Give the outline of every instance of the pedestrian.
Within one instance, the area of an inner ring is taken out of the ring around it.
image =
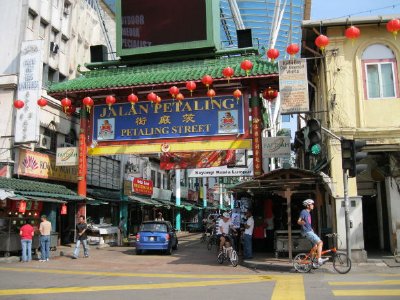
[[[317,251],[317,257],[319,266],[323,264],[330,258],[321,258],[321,254],[323,245],[323,243],[319,236],[314,233],[312,226],[311,216],[310,212],[314,209],[314,201],[311,199],[307,199],[303,201],[304,209],[300,212],[300,216],[297,222],[301,227],[301,235],[310,241],[314,246],[313,248]]]
[[[252,215],[252,211],[249,209],[247,209],[246,214],[246,222],[244,225],[245,230],[244,231],[243,239],[244,245],[243,244],[244,255],[244,259],[251,259],[253,258],[252,245],[252,238],[254,227],[254,219]]]
[[[158,212],[157,216],[155,220],[156,221],[164,221],[164,219],[161,212]]]
[[[125,218],[123,217],[122,216],[118,226],[119,231],[118,242],[118,243],[120,246],[123,245],[123,240],[125,237]]]
[[[27,223],[20,228],[20,232],[22,251],[22,262],[28,262],[32,260],[32,239],[34,235],[34,228],[28,223]]]
[[[82,243],[84,251],[84,257],[87,258],[89,257],[87,238],[87,232],[86,234],[87,229],[87,225],[85,221],[85,217],[81,215],[79,218],[78,224],[76,226],[77,237],[76,238],[76,246],[72,257],[75,259],[79,258],[80,244]]]
[[[40,235],[41,233],[40,239],[41,255],[41,259],[38,261],[42,262],[49,261],[50,253],[50,237],[52,229],[52,227],[51,223],[47,220],[47,216],[42,214],[41,218],[41,222],[39,227]]]

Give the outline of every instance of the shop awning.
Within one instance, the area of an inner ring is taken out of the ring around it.
[[[161,207],[162,205],[161,203],[155,200],[148,198],[141,197],[136,195],[130,195],[132,196],[128,196],[128,199],[141,205],[146,205],[158,207]]]
[[[118,190],[111,190],[95,188],[87,188],[87,195],[92,198],[87,198],[91,200],[96,200],[108,202],[117,202],[121,201],[121,192]],[[90,204],[89,201],[88,204]]]
[[[64,201],[59,203],[63,203],[66,201],[84,201],[86,198],[78,195],[73,191],[62,185],[23,179],[12,178],[8,178],[0,177],[0,190],[3,190],[13,194],[18,197],[36,197],[39,201],[50,202],[48,201],[57,202],[53,200]]]

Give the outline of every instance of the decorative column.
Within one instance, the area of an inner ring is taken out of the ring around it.
[[[79,145],[79,152],[78,175],[78,184],[77,188],[78,194],[83,197],[86,197],[87,193],[87,136],[87,114],[85,105],[82,104],[80,111],[80,122]],[[86,203],[78,203],[77,211],[79,215],[84,215],[86,219]]]
[[[262,147],[261,149],[262,142],[261,140],[262,136],[261,132],[262,128],[261,123],[261,115],[260,100],[258,95],[257,86],[256,82],[254,80],[251,85],[251,96],[250,103],[252,119],[252,134],[253,162],[253,166],[254,176],[260,176],[262,173]]]
[[[176,226],[175,227],[177,231],[180,231],[181,229],[181,214],[180,210],[181,200],[181,190],[180,179],[181,175],[180,173],[180,169],[176,169],[175,172],[175,178],[176,182],[175,185],[176,191],[175,195],[176,201],[176,214],[175,218],[176,222]]]

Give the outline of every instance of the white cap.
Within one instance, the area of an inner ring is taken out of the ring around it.
[[[223,217],[228,218],[230,218],[230,214],[228,212],[224,212],[223,215]]]

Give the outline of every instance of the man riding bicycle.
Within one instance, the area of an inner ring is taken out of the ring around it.
[[[314,209],[314,201],[311,199],[307,199],[303,201],[303,206],[307,207],[301,211],[299,218],[297,222],[301,227],[301,232],[302,236],[306,237],[314,246],[317,250],[317,254],[318,264],[321,265],[328,260],[329,260],[329,258],[323,259],[322,260],[321,255],[323,244],[322,240],[315,234],[312,228],[311,220],[311,216],[310,212]]]
[[[224,245],[227,240],[231,243],[232,247],[233,246],[233,242],[231,238],[229,237],[229,233],[230,229],[232,229],[236,232],[231,221],[229,213],[225,212],[224,212],[221,219],[219,221],[217,231],[217,236],[220,242],[219,245],[219,250],[222,251]]]

